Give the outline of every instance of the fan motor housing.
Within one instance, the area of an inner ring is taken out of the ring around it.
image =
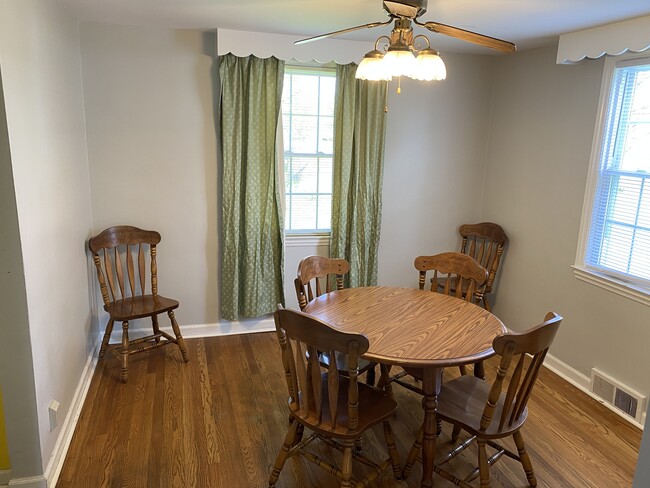
[[[390,15],[406,18],[417,18],[426,12],[428,0],[384,0],[383,2],[384,10]]]

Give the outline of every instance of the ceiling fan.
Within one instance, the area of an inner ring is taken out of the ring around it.
[[[435,33],[441,34],[494,49],[506,53],[512,53],[516,51],[516,45],[510,42],[437,22],[419,22],[418,18],[426,12],[428,0],[383,0],[383,7],[389,17],[387,21],[370,23],[344,29],[296,41],[294,44],[301,44],[322,39],[333,36],[367,28],[374,28],[395,22],[393,30],[393,36],[399,35],[404,37],[412,35],[411,22]]]

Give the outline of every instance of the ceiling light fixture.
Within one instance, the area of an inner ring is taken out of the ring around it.
[[[413,79],[425,81],[442,80],[446,79],[446,67],[438,52],[431,48],[429,40],[426,36],[422,35],[413,36],[413,31],[410,19],[403,18],[396,20],[390,37],[386,36],[381,36],[376,40],[374,49],[366,54],[356,70],[356,78],[373,81],[390,81],[394,77],[406,76]],[[379,45],[383,40],[385,53],[379,50]],[[419,41],[426,42],[422,46]],[[398,94],[401,91],[398,85]]]

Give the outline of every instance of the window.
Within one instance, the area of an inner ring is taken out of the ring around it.
[[[300,68],[287,66],[285,70],[282,103],[282,119],[284,144],[285,214],[285,231],[289,234],[321,233],[330,231],[331,217],[333,148],[333,128],[336,75],[333,69]]]
[[[585,205],[588,215],[583,215],[583,226],[577,265],[577,276],[588,281],[611,280],[622,294],[630,295],[620,285],[632,290],[633,298],[650,304],[650,57],[616,61],[609,59],[605,69],[603,88],[601,95],[601,119],[596,133],[592,155],[592,165]]]

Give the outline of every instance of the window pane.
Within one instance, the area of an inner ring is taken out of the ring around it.
[[[621,162],[621,170],[626,171],[639,171],[650,172],[650,121],[643,123],[637,123],[629,126],[626,139]]]
[[[284,161],[284,171],[285,193],[287,195],[291,193],[291,180],[292,182],[291,174],[292,176],[291,167],[291,158],[285,156]]]
[[[640,277],[646,279],[650,280],[650,231],[637,230],[634,240],[634,245],[630,262],[630,266],[629,273]]]
[[[334,116],[335,89],[336,85],[336,80],[335,76],[321,76],[320,99],[320,114],[323,116]]]
[[[637,224],[638,226],[650,229],[650,181],[646,178],[643,188],[643,194],[638,217]]]
[[[332,164],[333,166],[332,158],[319,158],[319,182],[318,189],[319,193],[332,193]]]
[[[299,195],[294,195],[292,198],[291,228],[294,229],[312,230],[316,228],[316,209],[317,199],[315,195],[309,195],[305,196]]]
[[[292,193],[316,193],[318,184],[317,158],[306,158],[294,157],[292,163],[292,173],[291,177],[292,183]]]
[[[286,213],[285,219],[287,230],[300,231],[330,230],[332,177],[333,127],[333,115],[336,80],[332,70],[317,71],[313,70],[305,71],[288,67],[285,77],[285,85],[282,102],[282,109],[284,129]]]
[[[329,230],[331,227],[331,195],[320,195],[318,198],[318,229],[324,229]]]
[[[294,115],[292,118],[291,143],[291,151],[294,153],[317,153],[317,129],[318,117],[314,116],[302,116]]]
[[[600,263],[604,267],[624,273],[627,273],[629,254],[630,256],[632,237],[632,228],[612,224],[609,229],[602,251]]]
[[[637,207],[639,202],[640,186],[641,181],[637,178],[625,177],[619,177],[619,181],[617,187],[613,189],[611,198],[612,202],[612,214],[611,218],[615,221],[621,223],[626,223],[634,225],[636,220]]]
[[[292,80],[292,114],[305,114],[314,115],[318,114],[319,90],[318,76],[310,75],[293,75]]]
[[[319,117],[319,145],[318,152],[326,154],[333,154],[333,131],[334,133],[333,124],[333,117]]]

